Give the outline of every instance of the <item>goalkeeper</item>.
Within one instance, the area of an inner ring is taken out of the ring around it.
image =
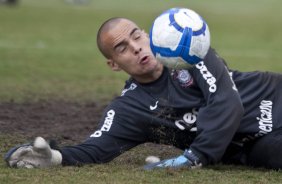
[[[228,69],[223,59],[218,56],[214,50],[210,49],[202,62],[187,70],[170,70],[157,61],[150,50],[148,35],[130,20],[122,18],[111,18],[100,27],[97,37],[98,47],[106,59],[107,65],[114,71],[125,71],[130,77],[126,82],[125,86],[120,96],[114,99],[105,110],[97,130],[90,132],[89,138],[80,144],[66,147],[58,147],[48,143],[41,137],[36,138],[34,143],[22,145],[11,149],[5,156],[6,163],[12,167],[39,168],[60,165],[81,165],[95,163],[106,163],[128,150],[145,142],[162,143],[173,145],[184,150],[182,155],[171,158],[152,164],[146,165],[144,169],[164,168],[168,167],[175,168],[183,167],[194,168],[215,164],[220,162],[278,169],[282,169],[282,75],[268,72],[241,72]]]

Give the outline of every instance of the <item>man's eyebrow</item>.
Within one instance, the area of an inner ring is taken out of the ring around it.
[[[130,33],[130,37],[131,36],[138,30],[140,30],[138,28],[134,28]]]

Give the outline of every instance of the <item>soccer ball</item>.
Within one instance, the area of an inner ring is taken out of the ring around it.
[[[188,68],[197,63],[203,60],[209,49],[210,45],[210,34],[208,26],[201,16],[192,10],[184,8],[173,8],[166,11],[159,16],[155,19],[150,32],[150,46],[153,53],[159,61],[169,68],[178,69],[184,68]]]

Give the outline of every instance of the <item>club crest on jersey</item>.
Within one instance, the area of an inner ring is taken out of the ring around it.
[[[174,80],[178,80],[181,86],[185,88],[193,84],[193,79],[189,72],[186,70],[176,70],[173,72],[173,76]]]

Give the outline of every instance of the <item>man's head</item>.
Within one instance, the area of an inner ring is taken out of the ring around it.
[[[118,71],[122,70],[124,71],[140,82],[149,82],[153,80],[156,76],[158,77],[162,70],[162,65],[156,60],[151,51],[149,42],[149,38],[147,34],[142,30],[132,21],[124,18],[112,18],[103,23],[98,32],[97,37],[97,44],[102,54],[106,57],[108,66],[114,71]]]
[[[111,57],[109,53],[108,52],[107,46],[104,44],[103,43],[103,33],[105,33],[109,32],[112,28],[113,27],[120,21],[122,20],[122,18],[117,17],[109,19],[103,23],[98,31],[97,36],[97,45],[100,51],[103,55],[105,58],[109,59]]]

